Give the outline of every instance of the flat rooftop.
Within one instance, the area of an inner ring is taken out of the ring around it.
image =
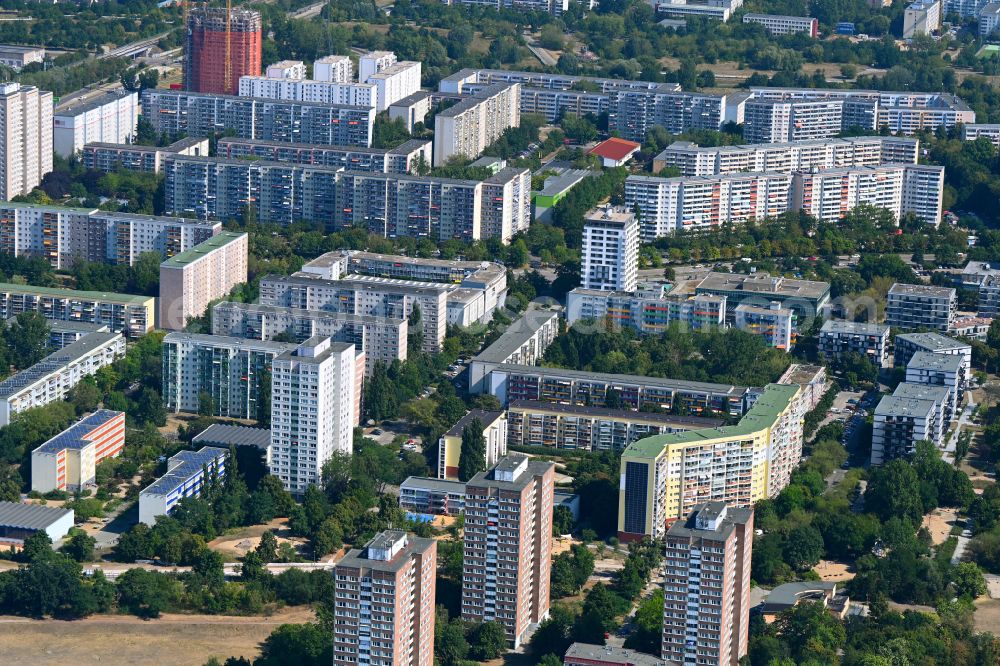
[[[72,102],[62,105],[57,106],[53,111],[53,116],[58,117],[74,117],[85,113],[119,101],[130,96],[135,96],[136,103],[138,103],[138,93],[125,91],[123,88],[117,90],[108,92],[81,103]]]
[[[400,485],[400,489],[421,489],[465,495],[465,482],[454,480],[440,479],[433,477],[422,477],[410,476]]]
[[[874,416],[899,417],[925,417],[933,411],[936,402],[930,400],[890,395],[882,398],[874,410]]]
[[[484,427],[487,427],[505,415],[503,411],[487,411],[479,409],[473,409],[452,426],[446,433],[447,436],[461,436],[465,427],[474,420],[478,418]]]
[[[36,452],[53,454],[66,449],[80,449],[90,444],[89,440],[83,438],[97,428],[122,415],[123,412],[102,409],[86,416],[44,443],[35,449]]]
[[[537,192],[537,196],[555,196],[563,193],[570,189],[580,182],[585,178],[596,174],[596,172],[583,169],[569,169],[557,174],[546,178],[543,188]]]
[[[543,366],[535,366],[501,363],[494,370],[516,374],[537,374],[577,380],[628,385],[640,385],[653,388],[661,388],[670,390],[700,392],[715,395],[724,395],[733,398],[741,398],[748,393],[748,388],[739,386],[677,379],[592,372]]]
[[[179,269],[190,265],[204,258],[217,250],[247,237],[246,233],[223,231],[207,240],[185,251],[171,257],[161,264],[161,268]]]
[[[757,432],[773,424],[781,412],[788,408],[790,402],[800,390],[798,385],[768,384],[749,411],[734,425],[653,436],[636,441],[625,449],[623,456],[653,459],[658,457],[668,446],[721,439],[727,439],[744,436]]]
[[[610,409],[599,407],[572,405],[537,401],[516,400],[509,403],[509,411],[541,412],[578,416],[582,416],[626,422],[633,422],[654,423],[669,426],[683,426],[691,429],[719,427],[725,424],[724,419],[674,415],[665,413]]]
[[[336,565],[337,570],[342,567],[363,570],[374,570],[394,573],[407,564],[411,556],[418,553],[422,553],[433,547],[436,543],[434,539],[418,537],[395,530],[389,530],[378,535],[361,549],[351,549]],[[393,558],[389,560],[372,559],[369,555],[369,548],[389,548],[398,536],[403,534],[407,540],[405,546],[399,550]]]
[[[117,338],[122,338],[121,333],[103,332],[92,332],[61,349],[50,354],[34,365],[0,382],[0,399],[6,399],[18,393],[27,387],[76,361],[98,349],[105,346]]]
[[[943,403],[950,402],[951,391],[947,386],[907,382],[902,382],[897,386],[892,395],[897,397],[924,400],[932,400]]]
[[[238,310],[248,313],[272,314],[294,318],[314,320],[335,320],[347,323],[378,324],[398,327],[407,321],[401,318],[392,318],[369,315],[360,315],[338,311],[316,310],[303,309],[281,306],[273,306],[256,303],[248,303],[229,301],[222,301],[213,306],[213,310],[216,308]]]
[[[899,295],[904,296],[912,296],[942,298],[954,298],[957,291],[953,288],[942,287],[927,285],[919,285],[899,283],[893,284],[888,293],[889,296]]]
[[[669,663],[650,655],[635,650],[610,646],[581,643],[573,643],[566,652],[564,657],[565,663],[574,665],[579,663],[596,664],[614,664],[624,666],[672,666]]]
[[[675,537],[709,536],[713,539],[725,540],[734,529],[736,524],[742,524],[752,519],[753,513],[751,509],[731,507],[720,501],[712,501],[697,506],[687,518],[673,523],[667,532],[668,536]],[[714,530],[697,527],[697,518],[702,517],[717,520],[724,511],[724,515]]]
[[[964,363],[964,356],[955,354],[942,354],[925,351],[919,351],[912,356],[907,364],[907,369],[916,369],[949,372],[959,372]]]
[[[251,427],[217,424],[213,424],[192,439],[192,444],[215,445],[220,447],[237,446],[252,446],[266,451],[270,444],[271,430],[266,428],[255,428]]]
[[[0,502],[0,525],[5,527],[39,531],[47,528],[55,522],[63,518],[67,515],[74,515],[72,510],[33,504],[26,504],[10,502]]]
[[[861,335],[870,336],[880,336],[887,335],[890,329],[887,324],[883,324],[834,320],[826,320],[821,329],[821,334]]]
[[[711,272],[695,286],[696,291],[708,290],[730,294],[739,293],[762,295],[768,294],[785,298],[801,298],[813,300],[821,299],[829,294],[830,286],[828,282],[812,281],[773,276],[765,272],[758,272],[752,275]]]
[[[527,485],[534,481],[534,477],[545,474],[549,469],[554,467],[554,463],[547,461],[529,458],[522,472],[511,481],[500,480],[496,478],[496,472],[511,472],[521,465],[522,461],[527,457],[522,454],[511,453],[500,459],[492,469],[480,472],[467,482],[467,487],[471,486],[481,488],[495,488],[502,490],[520,492]]]
[[[499,338],[472,359],[473,362],[488,363],[504,363],[516,351],[529,341],[543,327],[559,316],[559,310],[546,310],[536,307],[529,307],[525,314],[510,325]]]
[[[213,464],[217,459],[226,457],[228,451],[222,448],[206,446],[197,451],[182,451],[172,456],[170,460],[173,464],[164,475],[159,478],[146,488],[142,490],[140,494],[167,495],[192,477],[202,472],[203,468]]]
[[[140,305],[145,306],[153,304],[154,297],[140,296],[119,293],[87,291],[36,286],[8,283],[0,283],[0,293],[36,295],[70,299],[89,300],[126,305]]]
[[[277,354],[292,350],[298,345],[294,343],[289,343],[257,340],[226,336],[218,336],[207,334],[200,334],[180,332],[171,332],[165,336],[164,343],[182,344],[187,343],[215,347],[228,347],[238,349],[244,348],[254,350],[273,352]]]
[[[928,351],[932,351],[971,350],[971,345],[956,339],[934,332],[921,332],[915,333],[897,334],[896,339],[897,343],[901,340]]]

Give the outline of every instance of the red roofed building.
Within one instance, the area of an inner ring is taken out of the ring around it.
[[[604,167],[615,167],[622,166],[630,160],[634,154],[640,150],[641,145],[635,142],[613,137],[599,144],[589,151],[589,152],[602,158]]]

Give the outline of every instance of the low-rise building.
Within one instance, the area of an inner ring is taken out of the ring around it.
[[[879,465],[890,460],[912,454],[916,449],[916,441],[929,440],[938,445],[940,441],[935,441],[936,434],[942,430],[937,420],[939,409],[933,400],[901,397],[897,396],[884,396],[876,407],[874,415],[871,456],[871,465]]]
[[[967,385],[968,378],[965,357],[957,355],[939,354],[921,351],[914,354],[906,365],[906,382],[942,386],[948,387],[950,395],[950,403],[948,407],[952,414],[957,413]]]
[[[813,38],[819,37],[818,19],[810,17],[774,15],[769,14],[746,13],[743,17],[743,24],[758,24],[763,26],[767,32],[773,35],[784,35],[804,33]]]
[[[209,446],[228,450],[231,446],[242,447],[249,447],[266,452],[270,445],[271,429],[231,425],[227,425],[215,423],[211,425],[192,439],[192,445]]]
[[[845,354],[854,353],[866,358],[877,367],[885,366],[887,359],[887,351],[890,326],[883,324],[830,320],[826,320],[821,329],[819,339],[819,352],[831,359],[841,359]]]
[[[1000,272],[986,275],[978,287],[978,313],[984,317],[996,317],[1000,316]]]
[[[830,284],[826,282],[787,278],[780,276],[772,276],[765,272],[757,272],[749,275],[711,272],[694,285],[694,294],[710,294],[726,297],[726,321],[734,321],[736,308],[743,304],[767,307],[773,302],[781,303],[781,307],[793,310],[800,322],[810,320],[819,315],[825,305],[830,301]]]
[[[949,334],[961,337],[985,342],[991,325],[993,321],[994,317],[971,316],[967,317],[958,317],[953,320],[949,330]]]
[[[462,481],[439,478],[410,476],[400,485],[399,500],[399,506],[409,512],[424,515],[437,515],[456,516],[464,511],[465,490],[466,484]]]
[[[109,365],[125,354],[125,341],[121,333],[106,333],[94,332],[71,344],[50,354],[35,364],[0,382],[0,426],[8,425],[17,414],[34,407],[39,407],[64,399],[69,391],[86,377]]]
[[[150,526],[154,525],[158,517],[170,515],[180,500],[187,497],[199,497],[204,488],[214,479],[221,479],[225,476],[228,451],[224,449],[206,446],[196,451],[182,451],[170,457],[167,463],[167,472],[139,493],[139,521]]]
[[[895,337],[894,366],[899,367],[906,367],[916,352],[927,352],[946,355],[955,355],[963,358],[962,365],[967,379],[971,372],[972,350],[971,344],[937,333],[925,332],[927,333],[915,333],[899,334]],[[965,390],[965,384],[961,389]]]
[[[952,394],[947,386],[907,382],[898,384],[892,395],[903,399],[928,400],[934,403],[934,420],[933,429],[929,438],[931,442],[941,443],[949,426],[955,415],[952,410]]]
[[[795,323],[796,316],[793,310],[781,307],[780,303],[774,302],[765,307],[743,303],[735,308],[734,328],[763,337],[768,346],[785,351],[790,351],[796,342]]]
[[[23,547],[25,540],[39,532],[45,532],[53,543],[65,537],[74,524],[74,510],[33,504],[0,501],[0,545],[7,546],[16,549]]]
[[[46,55],[45,49],[41,47],[25,46],[3,45],[0,48],[0,64],[9,67],[15,71],[19,71],[29,64],[36,63],[43,63]]]
[[[438,479],[459,479],[463,430],[477,419],[483,427],[482,434],[485,441],[485,457],[483,463],[476,466],[477,469],[489,469],[507,453],[508,432],[507,413],[502,411],[495,412],[473,409],[455,424],[439,439],[438,462]]]
[[[1000,148],[1000,124],[981,124],[971,123],[963,126],[962,131],[962,139],[968,141],[974,141],[980,137],[986,138],[996,146]],[[989,3],[996,6],[997,25],[1000,26],[1000,2],[995,3]]]
[[[886,323],[894,327],[904,329],[925,329],[947,331],[956,311],[957,299],[956,289],[936,286],[895,283],[890,289],[887,296]]]
[[[657,657],[632,649],[620,648],[608,645],[597,645],[575,642],[567,650],[563,658],[563,666],[665,666],[665,662]]]
[[[621,451],[633,442],[650,436],[718,427],[724,424],[723,419],[674,415],[669,413],[643,412],[620,409],[519,400],[509,403],[507,415],[507,444],[514,446],[543,446],[565,449]]]
[[[641,148],[641,144],[634,141],[630,141],[616,137],[612,137],[600,143],[596,146],[588,151],[588,154],[597,155],[602,161],[602,165],[607,168],[619,167],[624,165],[629,162],[632,158]]]
[[[160,265],[159,302],[160,310],[159,327],[169,330],[183,330],[192,319],[203,316],[210,303],[228,295],[234,287],[247,281],[249,236],[245,233],[223,231],[217,235],[190,249],[168,259]]]
[[[766,595],[761,610],[765,623],[773,623],[781,613],[788,611],[801,603],[820,603],[833,615],[839,619],[843,619],[850,608],[850,599],[844,591],[841,583],[830,581],[795,581],[777,586]]]
[[[512,323],[492,344],[470,360],[468,372],[470,392],[478,394],[487,390],[485,383],[487,377],[497,366],[505,364],[534,365],[540,361],[543,354],[559,334],[559,312],[538,307],[529,307],[521,318]]]
[[[114,332],[123,332],[130,336],[141,336],[153,329],[155,318],[155,298],[122,294],[74,290],[5,283],[0,283],[0,319],[7,319],[27,311],[37,311],[47,319],[59,321],[76,321],[104,325]]]
[[[69,321],[49,321],[48,323],[50,330],[50,347],[57,349],[61,349],[77,341],[90,333],[99,332],[107,333],[109,329],[107,325]],[[16,316],[11,319],[11,321],[16,321]]]
[[[32,451],[31,460],[31,490],[42,494],[54,491],[78,491],[94,482],[96,475],[96,467],[102,460],[119,455],[124,448],[125,434],[125,412],[100,409],[84,417],[71,426]]]

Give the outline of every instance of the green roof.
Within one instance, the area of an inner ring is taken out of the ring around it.
[[[23,202],[0,201],[0,207],[5,208],[37,209],[52,210],[55,212],[73,212],[89,214],[100,212],[99,208],[68,207],[56,204],[39,204]]]
[[[652,436],[637,441],[628,446],[623,453],[623,457],[638,458],[656,458],[670,445],[682,444],[749,435],[773,424],[778,415],[786,408],[799,389],[798,385],[768,384],[753,406],[737,424],[715,428],[692,430],[684,432]]]
[[[168,259],[161,264],[161,267],[174,268],[181,268],[238,239],[247,235],[247,233],[223,231],[209,239],[187,250]]]
[[[139,304],[144,305],[155,298],[150,296],[141,296],[110,292],[85,291],[9,283],[0,283],[0,292],[6,292],[48,295],[66,298],[76,298],[127,304]]]

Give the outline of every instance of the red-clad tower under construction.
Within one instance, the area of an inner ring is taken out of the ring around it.
[[[240,76],[247,75],[259,76],[261,72],[262,21],[259,11],[243,9],[231,9],[227,28],[227,8],[204,8],[192,9],[189,17],[185,56],[184,81],[186,90],[194,92],[207,92],[233,95],[237,93]]]

